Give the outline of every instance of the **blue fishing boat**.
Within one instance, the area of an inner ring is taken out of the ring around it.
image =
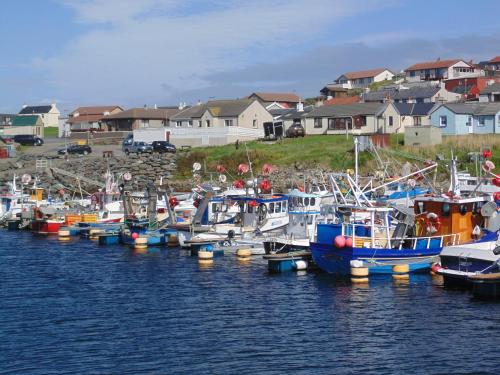
[[[436,260],[443,246],[491,241],[497,235],[483,228],[485,220],[479,208],[491,198],[485,197],[464,198],[441,196],[428,196],[415,199],[415,212],[401,207],[375,207],[343,206],[337,207],[340,219],[335,223],[317,225],[317,240],[311,243],[310,247],[314,262],[324,271],[341,276],[352,275],[352,268],[368,268],[370,273],[393,273],[395,266],[405,265],[408,272],[416,272],[429,269]]]

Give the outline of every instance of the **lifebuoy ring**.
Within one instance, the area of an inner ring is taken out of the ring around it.
[[[441,228],[441,221],[438,215],[432,212],[429,212],[426,216],[426,229],[428,234],[434,234],[438,232]]]

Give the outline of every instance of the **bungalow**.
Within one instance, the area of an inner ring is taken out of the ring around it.
[[[355,103],[357,104],[323,106],[316,109],[306,115],[306,134],[342,134],[351,133],[355,134],[396,133],[402,132],[402,127],[399,114],[393,103]]]
[[[248,96],[248,99],[252,99],[257,100],[267,109],[280,108],[295,108],[297,104],[301,101],[299,97],[294,93],[272,93],[256,92]]]
[[[101,120],[102,126],[105,130],[116,131],[130,131],[142,128],[159,128],[168,126],[171,117],[180,111],[177,109],[140,108],[139,108],[135,108],[109,115],[103,116]]]
[[[8,126],[12,125],[12,122],[13,118],[17,115],[13,114],[0,114],[0,126]]]
[[[489,76],[490,75],[496,75],[500,70],[500,56],[495,56],[497,57],[494,57],[490,60],[486,62],[485,67],[486,70],[490,72]]]
[[[392,86],[376,91],[372,91],[362,94],[362,100],[365,102],[381,102],[392,101],[396,103],[436,103],[460,100],[462,94],[453,93],[440,86],[433,85],[403,86],[400,85],[396,87]]]
[[[171,141],[177,145],[189,145],[193,146],[206,145],[221,145],[231,143],[237,140],[241,141],[246,140],[256,139],[264,135],[263,128],[263,123],[273,121],[273,117],[259,100],[246,98],[247,99],[221,100],[216,100],[210,101],[205,104],[199,104],[181,111],[175,115],[170,120],[171,134]]]
[[[445,80],[445,86],[446,90],[461,95],[463,99],[468,100],[478,100],[480,93],[489,85],[498,82],[498,78],[481,76],[471,76],[473,77],[457,78],[453,78]]]
[[[404,127],[419,126],[427,126],[431,125],[429,114],[430,114],[435,105],[434,103],[393,103],[396,109],[401,117],[401,123]]]
[[[348,89],[343,87],[342,85],[334,83],[330,83],[332,84],[328,84],[320,90],[321,97],[328,100],[328,99],[346,97]]]
[[[342,87],[349,89],[360,88],[364,88],[375,82],[378,82],[386,80],[390,80],[394,77],[394,73],[389,70],[385,68],[380,68],[371,70],[348,72],[343,74],[337,78],[336,83],[342,85]]]
[[[24,105],[22,109],[17,116],[23,116],[40,115],[43,123],[44,127],[59,127],[59,120],[60,112],[57,108],[56,104],[50,104],[52,105],[34,106],[30,106]]]
[[[500,83],[495,83],[485,87],[479,94],[479,102],[500,102]]]
[[[443,60],[439,59],[435,61],[417,63],[405,69],[406,74],[408,79],[413,80],[439,80],[462,77],[476,73],[476,69],[472,64],[460,59]]]
[[[431,125],[441,128],[443,134],[448,135],[481,134],[500,133],[500,103],[446,103],[434,109],[431,113]]]
[[[113,115],[123,111],[123,108],[116,106],[101,106],[79,107],[75,110],[69,114],[69,117],[67,121],[70,125],[71,131],[87,131],[91,129],[102,129],[102,121],[103,117]]]
[[[12,136],[22,134],[29,134],[38,136],[43,138],[44,134],[44,124],[42,119],[40,115],[18,115],[14,117],[13,116],[10,126],[3,126],[3,136]]]

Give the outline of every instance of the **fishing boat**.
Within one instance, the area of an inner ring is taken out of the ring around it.
[[[436,260],[443,247],[447,245],[456,245],[491,241],[495,234],[484,229],[485,219],[481,213],[481,207],[492,200],[491,196],[461,197],[453,174],[455,163],[452,159],[452,184],[448,193],[442,195],[430,194],[415,199],[413,210],[399,206],[374,206],[348,174],[335,174],[332,179],[339,204],[334,207],[338,216],[337,223],[317,224],[317,238],[310,246],[314,262],[324,271],[342,276],[351,275],[353,268],[360,268],[371,273],[393,273],[397,269],[407,269],[407,272],[415,272],[429,269]],[[354,190],[343,190],[339,185],[338,180],[344,181]]]

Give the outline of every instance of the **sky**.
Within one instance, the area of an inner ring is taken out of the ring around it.
[[[448,58],[482,61],[500,55],[500,0],[418,0],[102,0],[1,0],[0,5],[0,113],[17,113],[24,104],[32,105],[56,103],[64,116],[80,105],[119,105],[125,108],[151,106],[177,105],[181,102],[193,104],[199,101],[244,97],[256,91],[273,92],[294,92],[304,98],[318,96],[320,89],[344,72],[382,67],[399,71],[417,62]]]

